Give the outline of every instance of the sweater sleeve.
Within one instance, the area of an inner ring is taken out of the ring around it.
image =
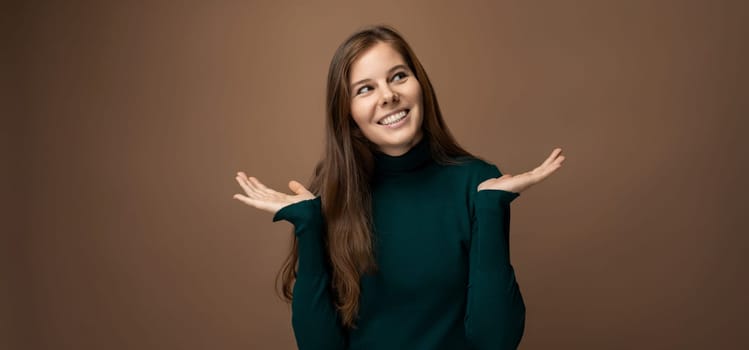
[[[292,311],[292,325],[297,345],[300,350],[330,350],[345,349],[345,333],[334,305],[334,300],[331,289],[331,279],[323,240],[324,228],[320,196],[316,198],[295,203],[282,208],[273,216],[273,222],[285,220],[293,224],[298,244],[298,274],[293,288]]]
[[[523,335],[525,320],[525,305],[515,277],[514,270],[510,262],[509,245],[510,211],[510,202],[519,196],[519,193],[500,190],[482,190],[474,194],[474,211],[472,217],[472,234],[470,250],[469,279],[465,324],[467,337],[476,350],[497,350],[516,349]],[[496,166],[491,165],[483,170],[477,185],[485,179],[502,176]]]

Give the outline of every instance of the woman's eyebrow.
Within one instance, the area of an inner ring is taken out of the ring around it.
[[[406,66],[402,64],[400,64],[390,68],[388,71],[388,75],[394,71],[400,69],[406,69]],[[357,85],[371,80],[370,78],[366,78],[358,81],[350,85],[352,86],[352,87]]]

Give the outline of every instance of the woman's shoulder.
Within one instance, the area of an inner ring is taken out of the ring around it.
[[[445,167],[445,171],[447,172],[451,185],[456,186],[454,189],[465,194],[466,203],[473,203],[479,184],[491,178],[496,178],[501,176],[499,169],[495,164],[481,157],[473,156],[454,158],[454,163]]]
[[[454,159],[456,163],[452,165],[459,168],[464,175],[474,178],[481,178],[485,179],[491,177],[498,177],[502,175],[499,169],[495,164],[479,156],[472,155],[460,157]]]
[[[469,192],[474,192],[470,189],[476,189],[478,185],[488,179],[500,177],[501,174],[497,166],[491,162],[481,157],[472,155],[458,158],[453,158],[451,164],[442,166],[443,176],[446,176],[449,182],[458,187],[470,190]]]

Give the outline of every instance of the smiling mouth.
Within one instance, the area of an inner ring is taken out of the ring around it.
[[[395,113],[383,118],[376,123],[378,124],[387,126],[396,123],[405,118],[410,110],[406,109]]]

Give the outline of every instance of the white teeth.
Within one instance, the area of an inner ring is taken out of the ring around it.
[[[402,111],[400,112],[392,115],[385,118],[379,122],[380,124],[387,125],[392,124],[399,121],[405,117],[407,113],[406,111]]]

